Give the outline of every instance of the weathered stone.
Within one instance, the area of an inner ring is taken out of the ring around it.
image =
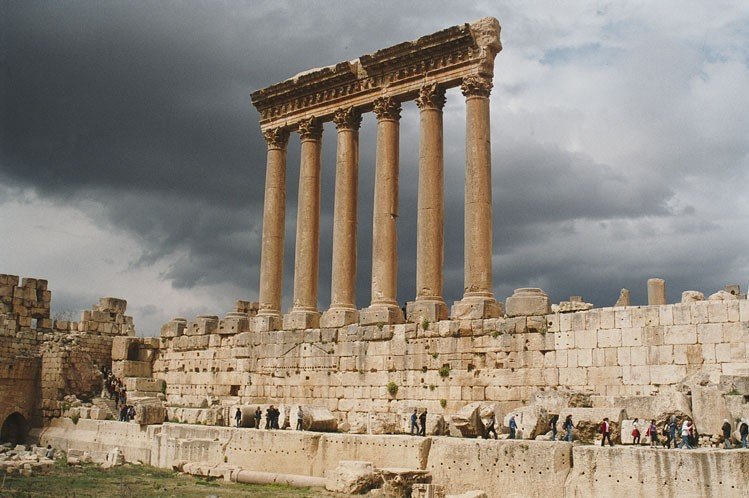
[[[700,301],[704,301],[704,294],[701,292],[692,290],[682,291],[681,303],[688,303]]]
[[[161,401],[155,398],[143,398],[138,400],[134,400],[132,403],[135,409],[135,422],[141,425],[160,424],[164,422],[166,417],[166,410]]]
[[[648,301],[648,305],[662,305],[667,304],[666,295],[666,285],[664,280],[659,278],[652,278],[647,280]]]
[[[332,470],[326,472],[326,490],[334,492],[348,494],[361,494],[381,485],[381,479],[375,470],[371,462],[355,461],[340,461],[338,467]]]
[[[331,411],[324,407],[316,406],[304,405],[301,406],[303,418],[302,426],[303,430],[319,432],[336,432],[338,428],[338,421]],[[296,430],[300,405],[292,405],[289,414],[290,426]]]
[[[460,432],[463,437],[472,437],[483,436],[485,428],[481,420],[480,413],[482,402],[475,402],[464,406],[456,413],[451,418],[453,424]]]
[[[543,315],[549,314],[551,310],[548,296],[544,291],[538,288],[521,288],[515,290],[512,296],[507,298],[506,303],[506,313],[508,317]]]
[[[715,293],[710,295],[707,300],[714,301],[731,301],[739,298],[735,295],[730,293],[724,290],[720,290]]]

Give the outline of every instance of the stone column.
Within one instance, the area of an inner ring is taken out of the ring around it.
[[[492,87],[491,78],[483,75],[472,75],[465,78],[461,86],[462,93],[466,98],[466,156],[465,189],[464,250],[464,295],[462,300],[455,303],[452,310],[453,317],[460,319],[475,319],[497,317],[502,313],[501,305],[494,299],[492,283],[492,193],[491,172],[490,107],[489,95]]]
[[[416,300],[407,304],[407,319],[411,322],[421,323],[425,320],[431,322],[447,319],[449,312],[442,296],[443,284],[444,237],[444,170],[443,147],[443,109],[445,102],[445,89],[439,87],[436,82],[421,87],[416,103],[420,110],[419,172],[418,195]]]
[[[666,285],[664,280],[659,278],[650,278],[647,282],[648,305],[663,305],[667,304],[666,293]]]
[[[321,143],[322,131],[322,123],[312,116],[297,123],[301,142],[301,156],[298,201],[295,260],[293,309],[284,317],[284,329],[318,328],[320,315],[317,309],[317,296],[319,252]]]
[[[254,329],[259,331],[276,330],[282,326],[281,303],[283,280],[283,264],[286,196],[286,149],[289,135],[288,130],[280,128],[264,130],[264,135],[267,145],[267,157],[264,204],[259,291],[259,308],[257,316],[253,318]]]
[[[403,323],[403,313],[396,300],[397,282],[397,241],[396,222],[398,215],[399,134],[400,103],[391,97],[381,97],[374,101],[374,112],[378,119],[376,165],[374,195],[372,265],[372,299],[370,307],[360,310],[360,324],[395,323]]]
[[[340,327],[359,321],[355,295],[357,255],[357,208],[359,141],[359,129],[361,122],[361,113],[352,107],[337,110],[333,119],[338,131],[334,209],[332,260],[331,303],[330,309],[323,313],[321,320],[321,327]]]

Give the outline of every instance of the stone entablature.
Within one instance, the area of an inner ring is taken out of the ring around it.
[[[315,117],[324,121],[330,120],[339,108],[352,106],[363,112],[372,111],[376,97],[387,95],[402,101],[414,100],[425,83],[438,84],[443,88],[459,86],[465,77],[471,75],[482,76],[492,80],[495,56],[501,50],[499,22],[493,18],[485,18],[472,23],[454,26],[411,42],[405,42],[356,59],[301,73],[287,80],[253,92],[252,102],[261,114],[260,124],[263,131],[280,127],[294,130],[301,120]]]

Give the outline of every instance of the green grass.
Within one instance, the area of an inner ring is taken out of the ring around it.
[[[330,497],[339,496],[320,489],[304,488],[296,488],[278,485],[254,485],[229,483],[219,480],[192,477],[144,465],[128,465],[105,470],[96,465],[88,465],[73,467],[58,465],[50,473],[28,477],[7,477],[0,492],[0,497],[91,497],[104,498],[108,497],[123,498],[169,497],[204,498],[209,495],[224,498],[240,497],[269,498],[289,498]]]

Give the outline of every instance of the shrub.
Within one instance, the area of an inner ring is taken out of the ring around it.
[[[76,424],[77,424],[80,418],[80,416],[79,414],[75,414],[70,417],[73,423]]]
[[[426,319],[423,319],[422,323],[421,324],[423,330],[426,330],[429,326],[430,322]]]
[[[443,409],[445,408],[447,404],[447,400],[445,399],[440,399],[440,405]]]
[[[448,364],[444,364],[439,370],[439,375],[444,378],[448,377],[450,374],[450,365]]]
[[[398,391],[398,386],[395,382],[391,381],[386,385],[388,393],[392,396],[396,396]]]

